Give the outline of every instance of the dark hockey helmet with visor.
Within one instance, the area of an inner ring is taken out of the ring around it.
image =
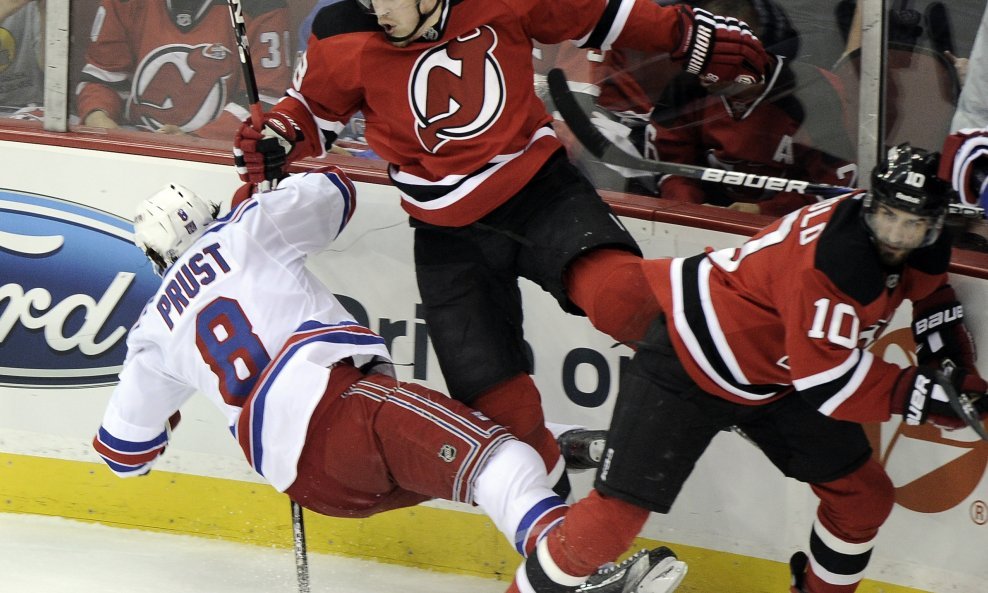
[[[916,248],[928,246],[935,242],[941,233],[948,206],[958,196],[950,184],[937,176],[940,154],[913,147],[907,142],[889,149],[886,160],[875,167],[871,177],[871,188],[864,199],[863,216],[867,227],[877,241],[900,248]],[[906,212],[925,219],[924,223],[925,232],[911,237],[907,231],[894,238],[888,235],[888,228],[878,219],[879,205]]]

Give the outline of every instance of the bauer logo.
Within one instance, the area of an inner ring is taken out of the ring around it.
[[[42,387],[80,387],[114,384],[125,356],[125,335],[160,282],[146,259],[132,243],[132,225],[126,220],[98,210],[54,198],[0,189],[0,362],[0,385]]]

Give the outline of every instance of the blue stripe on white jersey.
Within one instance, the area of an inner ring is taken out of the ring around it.
[[[167,443],[168,439],[167,431],[163,431],[153,439],[145,441],[131,441],[119,438],[114,436],[101,426],[98,431],[98,435],[99,441],[114,451],[133,455],[143,453],[149,452],[162,446]]]
[[[241,435],[249,438],[250,464],[263,477],[262,464],[264,454],[262,438],[266,398],[272,386],[278,379],[287,362],[303,347],[317,342],[362,345],[384,345],[384,339],[370,330],[351,321],[347,321],[330,325],[308,320],[300,326],[298,330],[287,339],[281,351],[267,366],[255,387],[250,397],[249,435]]]
[[[351,218],[356,206],[355,199],[355,192],[350,184],[341,179],[339,175],[333,172],[322,172],[341,192],[343,199],[343,215],[337,232],[337,236],[341,233]]]

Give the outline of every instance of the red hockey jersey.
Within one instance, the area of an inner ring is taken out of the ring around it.
[[[862,194],[857,193],[804,207],[771,224],[741,246],[685,258],[646,261],[644,270],[669,320],[670,334],[678,355],[692,378],[707,392],[741,404],[759,405],[797,391],[822,413],[840,419],[862,422],[883,421],[890,417],[890,396],[902,369],[876,357],[866,349],[879,336],[903,300],[920,301],[945,284],[950,255],[950,238],[943,236],[931,246],[914,251],[900,270],[883,268],[860,216]]]
[[[176,126],[186,133],[215,138],[229,138],[239,123],[249,116],[247,97],[228,7],[225,2],[206,0],[188,4],[190,11],[182,12],[171,6],[173,0],[104,0],[95,16],[87,58],[77,91],[79,117],[83,120],[93,110],[103,110],[118,124],[156,131],[167,125]],[[246,22],[258,89],[262,102],[272,105],[280,98],[290,79],[293,56],[288,29],[287,9],[284,0],[258,0],[245,3]]]
[[[275,109],[292,114],[308,137],[318,129],[323,142],[306,146],[300,157],[328,148],[353,112],[362,111],[366,119],[366,140],[376,153],[389,162],[391,179],[400,190],[404,208],[416,219],[445,226],[461,226],[476,221],[518,192],[560,146],[543,104],[533,88],[533,39],[548,45],[575,38],[582,47],[609,48],[612,44],[669,53],[681,40],[676,9],[659,7],[647,0],[451,0],[443,12],[435,41],[419,41],[401,49],[390,44],[372,17],[363,13],[354,0],[345,0],[322,9],[314,22],[312,39],[286,98]]]

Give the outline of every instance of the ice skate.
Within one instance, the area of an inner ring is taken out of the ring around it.
[[[599,467],[603,454],[607,434],[607,430],[593,430],[581,428],[575,428],[567,431],[559,435],[557,440],[566,464],[567,469],[581,470],[592,469]]]
[[[663,546],[652,550],[641,550],[620,564],[605,566],[589,577],[587,581],[575,589],[575,593],[670,593],[674,591],[687,572],[687,565],[678,559],[671,550]]]
[[[805,593],[803,586],[804,585],[806,569],[808,564],[808,557],[804,552],[800,551],[793,554],[789,562],[791,574],[791,582],[790,593]]]

